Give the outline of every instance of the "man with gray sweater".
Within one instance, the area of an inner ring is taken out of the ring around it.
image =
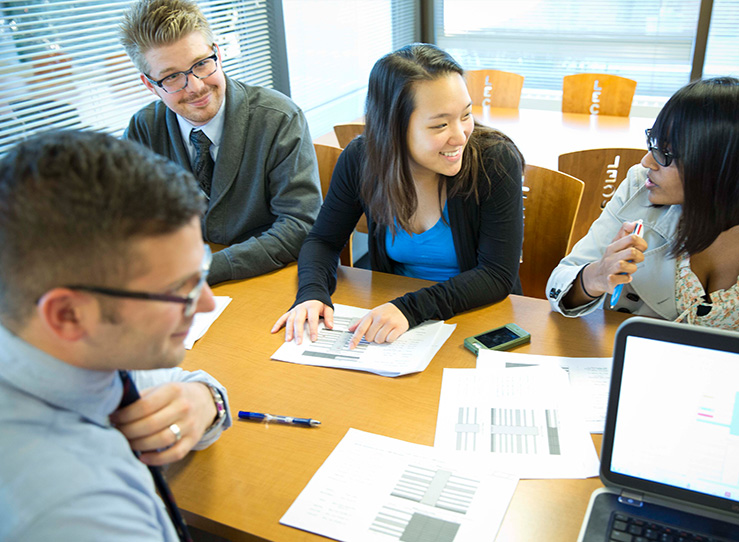
[[[195,3],[188,0],[140,0],[125,13],[121,28],[121,40],[129,56],[139,71],[144,85],[161,99],[144,107],[133,116],[123,137],[137,141],[193,172],[209,202],[203,221],[203,234],[207,241],[228,246],[214,254],[209,279],[209,284],[255,276],[277,269],[297,259],[300,248],[320,209],[321,194],[315,153],[305,117],[300,109],[288,98],[276,91],[244,84],[227,77],[222,70],[221,53],[207,21]]]

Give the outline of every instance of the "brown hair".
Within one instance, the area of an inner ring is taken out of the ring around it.
[[[186,0],[139,0],[126,11],[120,26],[121,43],[137,69],[142,73],[148,73],[150,69],[144,56],[148,51],[155,47],[171,44],[194,32],[200,32],[210,46],[214,44],[214,35],[208,22],[196,3]]]
[[[204,210],[204,199],[192,174],[137,143],[94,132],[60,131],[44,133],[19,143],[7,153],[0,164],[0,319],[6,327],[21,327],[32,312],[36,301],[50,289],[70,284],[118,287],[124,285],[135,268],[130,255],[130,241],[134,238],[171,233],[184,226]]]

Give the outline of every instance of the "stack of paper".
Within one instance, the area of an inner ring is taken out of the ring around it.
[[[584,478],[598,475],[599,461],[583,418],[571,400],[570,385],[566,374],[560,367],[534,366],[494,370],[472,369],[444,369],[434,446],[442,449],[487,459],[496,469],[513,474],[521,478]]]
[[[366,371],[391,377],[423,371],[456,327],[439,321],[426,322],[406,332],[393,342],[381,344],[369,343],[363,338],[356,348],[351,350],[347,347],[353,334],[347,330],[352,324],[362,318],[370,310],[334,304],[334,329],[327,329],[321,321],[316,342],[309,341],[308,325],[306,324],[302,344],[298,345],[295,340],[283,344],[273,355],[271,359],[300,364]]]
[[[519,479],[509,475],[496,473],[489,467],[462,462],[455,454],[447,454],[437,449],[350,429],[282,518],[282,524],[343,541],[433,540],[458,542],[494,540]]]

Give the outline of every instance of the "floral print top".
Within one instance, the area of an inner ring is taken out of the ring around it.
[[[739,276],[736,283],[726,290],[718,290],[709,294],[705,292],[703,286],[690,267],[690,257],[685,253],[677,259],[676,270],[676,305],[680,314],[675,322],[684,322],[691,324],[737,331],[739,327]]]

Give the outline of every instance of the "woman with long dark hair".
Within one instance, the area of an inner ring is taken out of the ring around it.
[[[686,85],[670,98],[647,133],[647,152],[639,165],[633,167],[588,233],[552,273],[547,286],[553,309],[569,316],[577,316],[591,312],[603,304],[615,310],[728,329],[739,329],[739,79],[724,77],[697,81]],[[612,295],[618,284],[622,290],[612,307]],[[643,224],[641,237],[633,233],[638,220]]]
[[[362,337],[378,343],[390,342],[415,325],[429,319],[445,319],[470,308],[500,301],[513,292],[520,292],[518,272],[523,230],[521,182],[524,159],[512,141],[500,132],[474,124],[470,99],[461,68],[450,55],[431,44],[412,44],[383,57],[373,67],[369,81],[364,134],[350,143],[340,156],[333,175],[330,188],[315,224],[299,255],[299,288],[294,306],[274,324],[273,333],[286,326],[285,340],[302,339],[304,323],[308,320],[311,340],[316,338],[318,319],[323,316],[326,327],[334,325],[331,297],[336,285],[336,268],[339,255],[363,213],[367,216],[369,232],[369,256],[373,270],[433,280],[437,284],[404,295],[375,308],[352,328],[354,347]]]

